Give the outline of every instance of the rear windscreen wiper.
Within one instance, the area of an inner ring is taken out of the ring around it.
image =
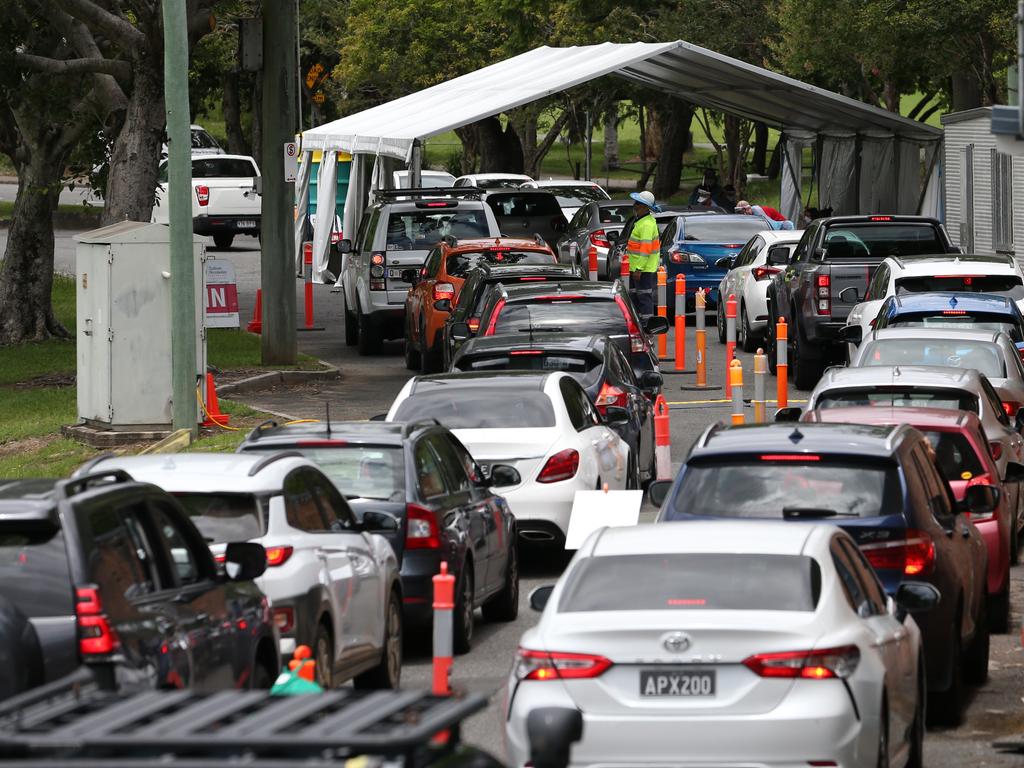
[[[828,508],[816,507],[806,507],[788,506],[783,508],[783,517],[787,519],[800,519],[821,518],[838,516],[853,517],[859,517],[858,513],[848,512],[842,512]]]

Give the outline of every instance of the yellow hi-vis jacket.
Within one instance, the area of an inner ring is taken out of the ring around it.
[[[658,226],[653,215],[649,214],[636,221],[632,229],[626,248],[630,272],[657,272],[660,262],[660,251],[661,247]]]

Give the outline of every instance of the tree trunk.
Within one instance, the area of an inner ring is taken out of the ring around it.
[[[690,146],[690,128],[694,109],[687,103],[673,98],[667,111],[659,114],[658,124],[661,130],[660,143],[661,150],[658,159],[652,190],[657,199],[666,199],[678,192],[683,162],[683,154]]]
[[[977,78],[967,71],[953,73],[951,86],[952,104],[952,111],[961,111],[982,106],[982,91]]]
[[[745,154],[742,137],[743,119],[727,113],[724,117],[724,136],[727,153],[726,160],[725,176],[722,182],[723,186],[730,184],[734,186],[738,194],[742,194],[745,187]]]
[[[544,139],[538,143],[535,139],[529,152],[524,146],[524,160],[523,173],[537,179],[541,169],[541,164],[569,120],[570,113],[567,109],[562,111],[545,133]],[[522,138],[522,130],[532,130],[535,137],[537,126],[535,122],[530,126],[523,126],[518,135]]]
[[[604,123],[604,166],[605,170],[610,170],[618,168],[619,164],[618,119],[617,106],[613,106],[606,116]]]
[[[647,108],[647,120],[644,141],[643,157],[650,159],[658,158],[661,153],[662,125],[665,121],[661,111],[657,107]]]
[[[769,179],[774,180],[778,179],[781,170],[781,166],[783,149],[783,142],[779,139],[773,151],[766,171]]]
[[[498,117],[489,117],[475,123],[479,144],[481,173],[498,172],[522,173],[524,165],[522,147],[519,138],[511,124],[503,127]]]
[[[258,166],[262,168],[262,77],[256,77],[252,93],[252,102],[253,106],[252,113],[251,139],[252,155]]]
[[[222,104],[228,145],[227,149],[228,153],[246,155],[250,154],[250,148],[246,141],[241,122],[241,114],[239,76],[238,71],[231,71],[224,75],[222,86]]]
[[[134,70],[133,88],[129,100],[124,126],[115,141],[112,153],[102,223],[109,224],[124,220],[150,221],[157,184],[162,144],[165,136],[165,115],[163,85],[163,55],[156,57],[150,56],[138,62]]]
[[[479,157],[477,132],[473,124],[467,126],[456,128],[455,132],[462,144],[461,169],[461,174],[470,174],[476,172],[478,156]]]
[[[769,133],[766,124],[758,121],[755,125],[755,141],[753,150],[752,165],[754,172],[760,175],[764,175],[766,171],[767,157],[767,148]]]
[[[29,161],[19,168],[19,184],[4,258],[0,266],[0,345],[15,344],[28,341],[42,341],[54,336],[66,338],[69,332],[55,319],[51,299],[54,245],[53,216],[59,200],[60,181],[66,157],[61,152],[56,156],[45,146],[34,146]]]

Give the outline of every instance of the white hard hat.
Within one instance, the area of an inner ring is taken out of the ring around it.
[[[631,199],[646,206],[654,211],[658,211],[659,209],[654,196],[651,192],[646,190],[638,193],[635,192],[630,194]]]

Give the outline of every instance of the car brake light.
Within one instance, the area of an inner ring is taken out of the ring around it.
[[[97,587],[92,585],[76,588],[76,619],[80,655],[85,657],[109,654],[118,647],[119,641],[116,634],[111,627],[108,618],[103,611],[102,601]]]
[[[872,216],[869,220],[871,221],[884,222],[892,221],[892,216]]]
[[[520,282],[528,282],[547,281],[547,277],[535,276],[524,276],[519,279]]]
[[[600,229],[593,232],[589,235],[589,239],[594,246],[599,247],[609,248],[610,246],[605,230]]]
[[[675,250],[669,251],[669,258],[672,263],[680,264],[686,261],[683,253]]]
[[[566,449],[551,456],[546,462],[537,479],[537,483],[552,483],[570,479],[578,472],[580,456],[576,449]]]
[[[292,546],[275,546],[266,548],[267,567],[273,567],[283,565],[291,556],[294,550]]]
[[[429,202],[423,203],[421,207],[432,208],[436,208],[451,207],[449,203],[441,201],[436,202]]]
[[[598,395],[594,402],[594,404],[603,415],[607,406],[612,406],[627,407],[628,399],[627,393],[621,389],[606,382],[603,383]]]
[[[515,675],[518,680],[531,680],[540,681],[560,679],[588,679],[598,677],[612,666],[612,662],[603,656],[588,654],[538,651],[519,648],[515,664]]]
[[[755,281],[765,280],[773,275],[777,274],[781,271],[779,268],[771,267],[761,266],[753,269],[752,272]]]
[[[494,306],[487,328],[483,335],[486,336],[490,336],[494,334],[499,315],[506,303],[505,299],[499,299]],[[479,319],[477,322],[477,326],[479,329]]]
[[[631,352],[643,352],[647,347],[647,342],[646,338],[634,321],[625,301],[621,295],[616,295],[615,300],[623,314],[627,327],[627,331],[630,338],[631,346]]]
[[[986,473],[971,478],[967,483],[967,487],[980,486],[990,486],[994,485],[990,476]],[[979,513],[965,512],[966,516],[974,522],[992,519],[995,515],[995,510],[987,513]]]
[[[820,455],[808,454],[764,454],[759,457],[761,461],[785,461],[808,462],[815,462],[820,461]]]
[[[282,633],[290,633],[294,628],[294,609],[290,607],[277,607],[272,609],[273,621],[277,628]]]
[[[898,570],[909,576],[924,576],[929,574],[934,566],[935,554],[934,544],[926,532],[915,529],[906,529],[904,539],[892,541],[874,542],[863,544],[860,548],[871,565],[877,570]]]
[[[968,313],[964,310],[943,310],[942,314],[948,316],[963,316]]]
[[[989,442],[989,447],[993,460],[997,461],[1001,458],[1002,452],[1002,444],[995,441]]]
[[[479,331],[480,323],[480,319],[477,317],[470,317],[467,321],[467,325],[470,331],[475,334]]]
[[[439,549],[441,545],[436,516],[431,510],[414,504],[406,504],[406,511],[407,525],[405,549]]]
[[[195,188],[195,192],[199,206],[206,207],[209,205],[210,194],[209,187],[205,185],[197,185]]]
[[[1017,412],[1024,404],[1017,401],[1008,400],[1006,401],[1002,401],[1002,407],[1007,416],[1014,418]]]
[[[816,311],[817,315],[831,315],[831,287],[829,274],[822,274],[817,276]]]
[[[455,291],[454,285],[449,283],[436,283],[433,288],[433,298],[435,301],[443,299],[454,299]]]
[[[538,356],[544,354],[543,350],[534,350],[514,350],[509,353],[512,356]]]
[[[860,652],[856,645],[849,645],[835,648],[813,650],[758,654],[747,658],[741,663],[760,677],[773,678],[799,678],[817,680],[838,678],[843,679],[853,674],[859,664]]]
[[[380,252],[375,252],[371,254],[371,264],[376,265],[383,265],[385,261],[385,255]]]

